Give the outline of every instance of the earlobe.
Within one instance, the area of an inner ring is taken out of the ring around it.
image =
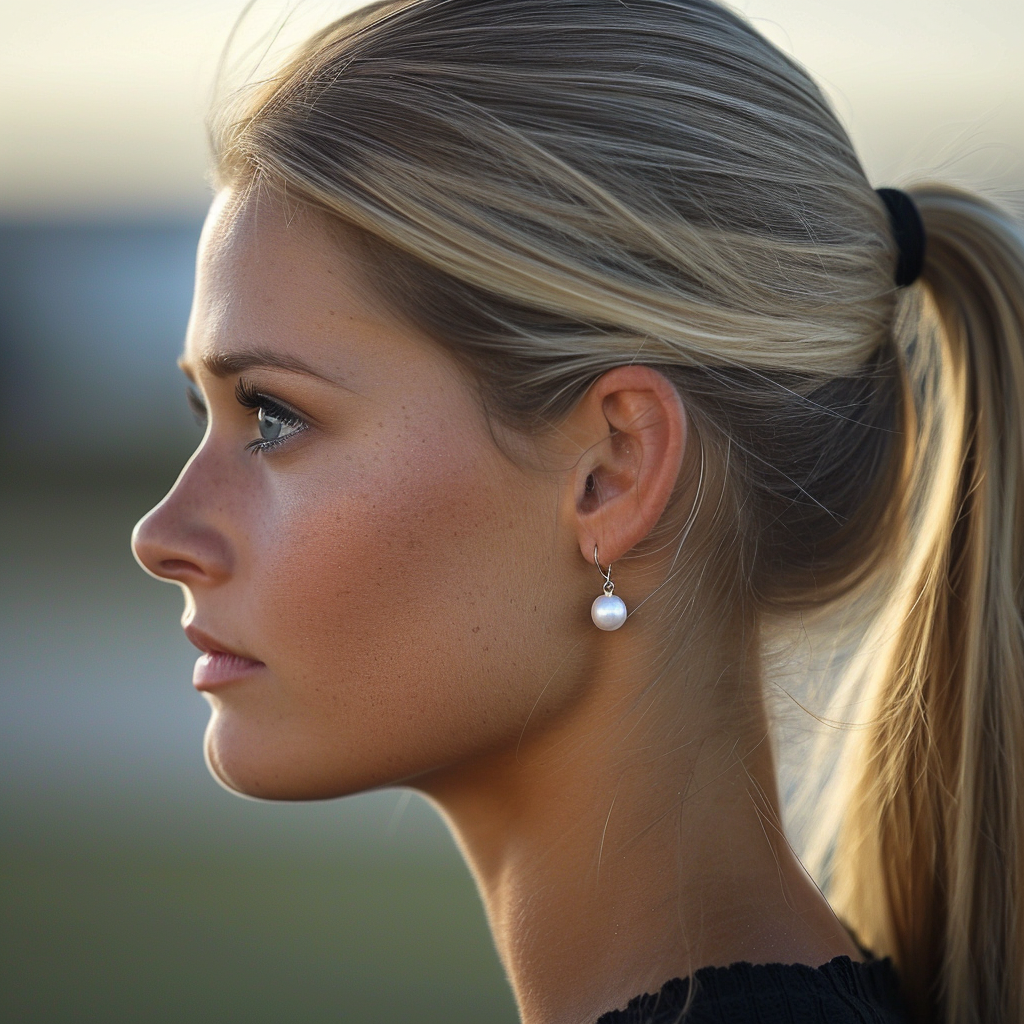
[[[687,417],[678,392],[664,375],[649,367],[633,365],[610,370],[594,383],[572,415],[574,431],[586,453],[576,468],[573,481],[575,518],[581,554],[592,563],[596,544],[606,565],[618,559],[646,537],[660,518],[674,491],[683,462],[687,433]]]

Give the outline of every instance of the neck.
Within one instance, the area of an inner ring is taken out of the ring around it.
[[[765,718],[759,703],[718,719],[731,721],[729,728],[715,725],[711,709],[681,705],[680,694],[707,693],[702,679],[664,679],[638,702],[634,654],[622,649],[618,664],[603,658],[603,675],[588,691],[587,701],[557,723],[473,764],[432,779],[423,788],[445,814],[478,882],[498,950],[514,989],[524,1024],[592,1024],[603,1012],[623,1006],[632,997],[701,967],[739,961],[823,963],[839,954],[859,954],[781,835]],[[715,673],[717,692],[756,693],[755,681],[724,678],[721,666]]]

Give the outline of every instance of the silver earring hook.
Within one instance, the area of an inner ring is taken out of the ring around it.
[[[598,557],[598,548],[595,543],[594,556],[595,564],[604,577],[605,581],[603,590],[606,595],[611,595],[614,590],[614,584],[611,579],[611,571],[612,563],[608,564],[607,569],[603,569],[600,564]]]

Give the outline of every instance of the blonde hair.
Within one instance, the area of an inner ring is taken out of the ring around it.
[[[912,188],[928,231],[927,257],[921,283],[900,292],[892,284],[897,255],[887,215],[832,110],[804,71],[729,10],[705,0],[396,0],[372,5],[317,32],[275,75],[236,94],[222,109],[214,134],[219,180],[237,187],[271,187],[355,229],[382,295],[468,365],[492,414],[522,432],[543,430],[563,416],[602,371],[635,360],[658,368],[679,387],[702,444],[701,499],[687,523],[672,505],[651,544],[682,542],[660,608],[675,628],[684,602],[693,610],[737,600],[755,627],[840,607],[858,612],[858,643],[845,665],[845,682],[873,707],[850,753],[861,754],[827,858],[831,898],[865,943],[897,961],[907,998],[919,1019],[994,1024],[1024,1021],[1024,643],[1021,612],[1024,566],[1024,237],[1007,215],[970,194],[940,187]]]

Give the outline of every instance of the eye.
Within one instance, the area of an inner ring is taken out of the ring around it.
[[[286,441],[292,436],[307,429],[307,423],[294,411],[270,396],[258,391],[246,381],[240,379],[236,387],[236,398],[241,405],[255,411],[260,438],[249,441],[246,447],[251,450],[266,451]]]
[[[284,416],[267,406],[261,405],[256,413],[261,437],[264,441],[275,441],[287,436],[300,428],[300,424],[290,417]]]
[[[208,412],[204,401],[196,385],[189,383],[186,388],[186,396],[189,408],[194,418],[199,426],[205,430],[208,418]]]

